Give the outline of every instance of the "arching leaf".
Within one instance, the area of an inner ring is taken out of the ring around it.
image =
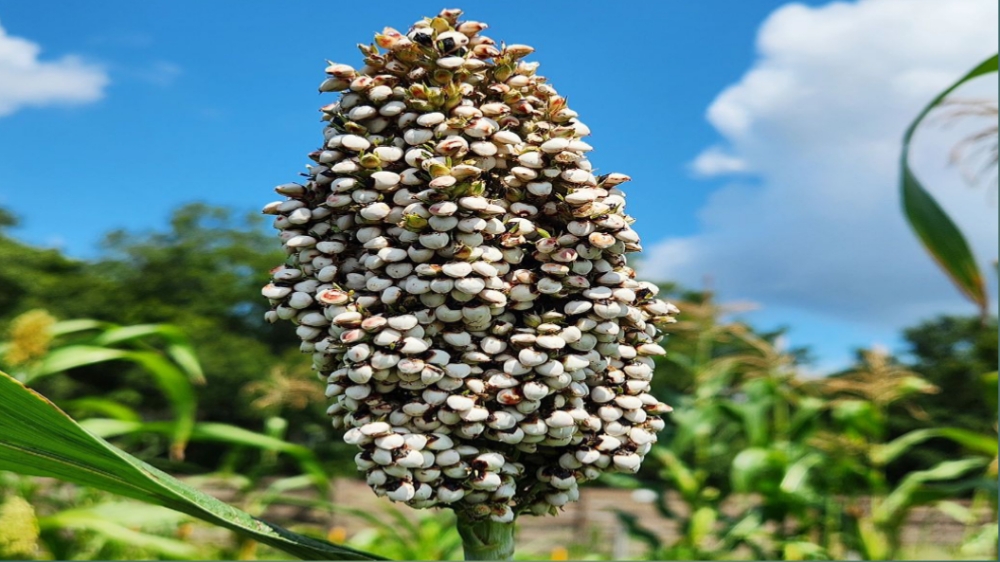
[[[980,64],[940,94],[928,104],[908,128],[904,136],[901,160],[901,194],[903,210],[907,220],[925,248],[962,293],[977,305],[982,315],[987,314],[988,302],[984,279],[967,242],[961,232],[936,201],[926,190],[912,171],[908,159],[910,144],[913,134],[926,115],[943,101],[946,96],[963,84],[977,77],[998,71],[998,56],[994,55]]]
[[[304,559],[319,560],[378,560],[377,556],[294,533],[283,528],[263,521],[182,483],[171,476],[116,448],[105,441],[89,433],[52,403],[5,373],[0,372],[0,469],[21,474],[49,477],[106,491],[175,510],[238,532],[260,542]]]

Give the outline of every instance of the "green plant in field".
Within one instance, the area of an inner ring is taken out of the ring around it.
[[[375,513],[341,506],[334,509],[339,512],[353,515],[365,521],[371,526],[353,536],[345,544],[364,550],[377,552],[388,558],[400,560],[456,560],[462,557],[462,540],[456,527],[455,515],[449,510],[432,513],[425,511],[417,512],[415,520],[394,507]]]
[[[8,341],[0,345],[17,379],[30,386],[44,379],[82,368],[116,361],[133,363],[154,380],[171,406],[174,417],[169,421],[143,421],[138,412],[113,400],[92,396],[69,400],[63,405],[76,412],[101,415],[106,417],[90,417],[81,423],[93,434],[108,438],[136,435],[162,435],[172,438],[171,457],[181,460],[187,441],[213,442],[265,451],[266,455],[285,454],[295,459],[303,473],[312,475],[315,484],[324,490],[330,483],[312,451],[302,446],[226,424],[196,422],[197,405],[195,386],[205,384],[205,377],[192,345],[178,328],[167,324],[124,326],[90,320],[58,321],[43,311],[29,311],[13,321]],[[20,359],[11,362],[10,356]]]
[[[891,436],[895,437],[914,430],[943,425],[961,427],[981,433],[993,433],[997,422],[997,389],[984,386],[983,373],[996,372],[998,365],[998,335],[996,317],[991,317],[984,323],[977,317],[942,316],[905,330],[903,334],[907,342],[907,354],[914,358],[907,365],[932,384],[948,390],[932,394],[921,394],[914,397],[913,404],[927,414],[920,419],[899,415],[890,418]],[[941,439],[916,448],[899,459],[892,469],[893,475],[912,467],[925,467],[962,454],[959,445]]]
[[[176,327],[161,324],[155,325],[120,326],[110,323],[87,320],[57,321],[45,311],[34,310],[17,317],[11,324],[7,341],[2,344],[2,356],[17,380],[33,385],[44,379],[75,369],[112,362],[127,362],[139,367],[143,374],[150,377],[169,402],[174,418],[171,427],[171,455],[181,459],[195,422],[196,410],[195,385],[204,384],[204,374],[188,340]],[[120,420],[137,420],[140,416],[133,410],[112,400],[90,397],[66,406],[79,411],[98,412]]]
[[[909,509],[915,505],[931,503],[969,528],[963,550],[973,550],[995,557],[997,544],[995,540],[986,548],[983,538],[995,533],[997,518],[997,470],[998,448],[996,430],[987,434],[964,428],[944,426],[911,431],[889,442],[872,447],[869,456],[874,466],[885,467],[918,445],[933,439],[952,441],[962,449],[965,458],[941,461],[929,469],[910,472],[884,498],[878,498],[873,502],[871,523],[864,522],[869,531],[864,537],[866,548],[894,556],[900,551],[899,527]],[[992,373],[982,378],[984,391],[996,393],[996,375]],[[974,502],[968,508],[952,501],[955,497],[973,492]],[[980,523],[979,512],[985,508],[991,515],[986,523]],[[883,532],[880,537],[875,531]]]
[[[202,518],[226,522],[235,531],[256,536],[268,531],[260,542],[314,556],[323,546],[301,547],[284,530],[257,523],[251,517],[182,484],[100,439],[126,436],[159,434],[175,439],[171,452],[177,458],[188,441],[217,443],[233,449],[254,449],[269,455],[284,454],[295,460],[303,476],[272,483],[262,498],[254,498],[249,507],[259,512],[288,489],[308,485],[325,494],[331,483],[312,450],[280,439],[280,423],[269,424],[278,435],[261,434],[227,424],[195,422],[196,401],[192,385],[204,379],[192,346],[178,329],[168,325],[122,326],[86,320],[58,321],[41,311],[31,311],[15,321],[2,354],[15,369],[16,379],[3,373],[4,388],[0,396],[0,470],[53,477],[164,506]],[[135,528],[136,519],[128,521],[128,513],[158,515],[160,520],[171,511],[126,504],[74,505],[70,503],[37,519],[45,549],[58,557],[77,549],[98,556],[130,557],[129,552],[156,552],[170,558],[198,558],[203,551],[181,541]],[[132,362],[155,379],[171,404],[176,417],[168,421],[144,421],[137,411],[103,398],[89,397],[70,400],[68,406],[78,410],[106,415],[76,423],[48,401],[24,387],[65,372],[113,361]],[[364,556],[353,551],[333,549],[342,556]],[[207,516],[204,501],[214,507]],[[156,516],[144,520],[153,524]],[[313,539],[300,538],[310,545]]]
[[[87,559],[143,557],[153,557],[171,559],[199,559],[205,557],[209,549],[182,540],[175,535],[187,517],[172,510],[135,502],[125,502],[112,500],[84,507],[69,508],[39,518],[43,543],[50,554],[57,559]]]
[[[890,440],[889,425],[892,415],[924,416],[914,401],[939,389],[882,353],[868,352],[857,369],[824,379],[802,379],[794,356],[740,324],[719,320],[719,306],[702,306],[702,315],[677,323],[693,346],[677,341],[666,361],[689,371],[693,391],[676,402],[669,436],[649,454],[659,472],[640,482],[609,478],[611,485],[652,488],[658,496],[655,505],[662,516],[678,522],[679,538],[668,542],[636,516],[619,511],[620,520],[634,537],[648,545],[651,559],[715,559],[736,554],[766,559],[842,558],[856,554],[868,559],[890,559],[899,555],[902,524],[917,505],[939,505],[971,522],[971,512],[948,500],[974,489],[982,499],[995,489],[995,477],[981,472],[996,456],[996,438],[964,429],[933,427]],[[932,439],[952,439],[971,455],[911,471],[896,483],[887,476],[891,463],[906,452]],[[983,541],[990,528],[971,527],[970,540]]]
[[[660,466],[656,506],[662,516],[679,521],[680,537],[668,545],[628,513],[619,512],[619,519],[638,537],[650,546],[650,559],[712,559],[741,548],[760,558],[825,556],[824,537],[806,537],[806,530],[821,528],[814,513],[824,503],[808,478],[809,470],[822,459],[806,445],[805,438],[815,430],[815,420],[823,402],[810,394],[811,388],[794,377],[794,359],[739,323],[719,323],[710,339],[701,340],[701,360],[685,360],[697,384],[693,395],[678,402],[673,415],[673,433],[667,445],[655,447],[651,454]],[[729,352],[717,357],[711,350],[717,338],[730,345]],[[671,508],[668,499],[675,490],[685,507],[679,511]],[[761,499],[756,503],[737,500],[735,494],[752,494]],[[721,481],[707,467],[722,466],[727,478]],[[735,501],[743,507],[735,514],[723,508]]]

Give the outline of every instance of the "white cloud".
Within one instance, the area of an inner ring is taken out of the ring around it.
[[[717,146],[713,146],[706,149],[700,154],[696,158],[691,164],[691,168],[695,175],[701,177],[709,177],[729,174],[746,172],[748,168],[746,161],[728,153],[721,147]]]
[[[0,26],[0,117],[11,114],[24,107],[63,104],[81,104],[95,101],[103,97],[105,87],[109,81],[107,74],[101,67],[84,61],[76,55],[67,55],[56,60],[48,61],[39,59],[40,46],[26,39],[12,36]]]
[[[760,28],[757,40],[758,61],[739,81],[722,91],[707,111],[707,118],[726,140],[725,148],[709,147],[691,165],[705,175],[753,170],[756,180],[751,186],[735,182],[713,193],[700,213],[701,232],[689,237],[668,239],[647,247],[642,274],[654,278],[675,279],[697,287],[707,274],[723,297],[753,299],[767,306],[791,307],[830,318],[860,320],[872,327],[893,328],[942,311],[972,311],[920,247],[901,216],[897,180],[900,139],[909,122],[932,96],[998,49],[996,0],[862,0],[814,8],[792,3],[775,10]],[[969,127],[947,130],[929,127],[916,138],[913,157],[919,175],[968,237],[985,266],[997,256],[997,209],[990,194],[963,185],[959,171],[947,165],[949,150]],[[996,98],[996,75],[972,87],[974,94]]]

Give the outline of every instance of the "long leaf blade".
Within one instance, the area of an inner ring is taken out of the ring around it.
[[[998,453],[998,444],[995,436],[986,435],[962,428],[948,427],[930,428],[915,430],[901,436],[888,443],[873,448],[871,455],[873,461],[880,465],[888,464],[916,445],[932,438],[942,438],[949,439],[963,447],[991,458],[996,457]]]
[[[124,350],[93,345],[71,345],[50,351],[38,367],[28,379],[29,383],[40,378],[72,369],[110,361],[122,360],[131,361],[143,367],[153,378],[167,398],[175,415],[172,437],[171,454],[173,458],[182,459],[184,450],[195,422],[197,406],[195,393],[188,376],[173,363],[157,352]]]
[[[108,323],[91,319],[75,319],[71,320],[65,320],[58,322],[49,329],[50,334],[54,337],[64,336],[76,333],[102,329],[112,325]]]
[[[28,380],[29,383],[35,379],[73,369],[103,362],[126,359],[129,353],[123,350],[87,345],[72,345],[51,350],[42,360],[35,370],[33,370]]]
[[[908,128],[904,136],[901,160],[901,196],[904,213],[912,229],[935,261],[963,294],[978,306],[981,314],[985,315],[988,308],[988,298],[983,277],[969,246],[961,232],[936,201],[926,190],[911,170],[908,160],[911,139],[917,127],[930,111],[942,102],[946,96],[966,82],[980,76],[998,71],[998,56],[994,55],[973,69],[930,102]]]
[[[151,337],[160,337],[167,341],[166,352],[181,368],[194,384],[205,384],[205,379],[203,371],[192,346],[185,333],[175,326],[164,324],[142,324],[109,329],[94,339],[92,345],[106,346],[115,345]]]
[[[0,469],[22,474],[49,477],[99,489],[156,505],[161,505],[238,532],[256,540],[304,559],[379,560],[377,556],[304,536],[255,518],[210,496],[189,487],[167,474],[114,447],[105,441],[89,433],[44,397],[25,387],[7,374],[0,372]]]
[[[197,547],[181,540],[150,534],[136,529],[139,525],[134,522],[116,521],[102,516],[98,510],[85,508],[66,510],[39,519],[39,524],[42,529],[58,530],[75,529],[95,532],[113,541],[148,550],[173,559],[197,559],[199,552]],[[128,507],[134,509],[134,505]]]
[[[985,314],[988,307],[988,298],[983,277],[967,242],[959,229],[931,195],[926,190],[912,172],[905,162],[902,184],[902,201],[904,213],[911,227],[927,251],[960,291],[977,306],[981,314]]]
[[[950,461],[944,461],[929,469],[909,473],[896,488],[883,499],[873,512],[873,516],[877,522],[885,524],[899,524],[903,515],[909,507],[931,498],[920,498],[919,493],[922,486],[929,482],[952,480],[987,464],[985,459],[972,458]]]
[[[228,424],[207,422],[202,422],[192,425],[190,436],[192,441],[215,442],[231,446],[242,446],[288,454],[298,461],[300,468],[307,473],[315,484],[321,488],[328,486],[328,479],[321,465],[312,450],[306,447]],[[147,422],[98,418],[80,421],[81,426],[92,434],[102,438],[110,438],[133,433],[149,432],[170,435],[174,430],[174,424],[167,422]]]

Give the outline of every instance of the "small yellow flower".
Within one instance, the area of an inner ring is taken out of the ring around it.
[[[341,526],[337,526],[330,529],[327,536],[327,540],[332,543],[337,544],[342,544],[346,541],[347,537],[347,533],[346,528]]]
[[[564,561],[569,560],[569,552],[564,546],[558,546],[553,548],[550,554],[550,560],[555,561]]]
[[[21,497],[12,496],[0,505],[0,557],[7,559],[30,558],[34,555],[38,545],[39,528],[33,507]]]
[[[20,365],[38,359],[47,353],[52,337],[50,330],[57,320],[46,311],[41,309],[36,309],[24,313],[14,319],[9,328],[10,343],[4,358],[10,365]]]

